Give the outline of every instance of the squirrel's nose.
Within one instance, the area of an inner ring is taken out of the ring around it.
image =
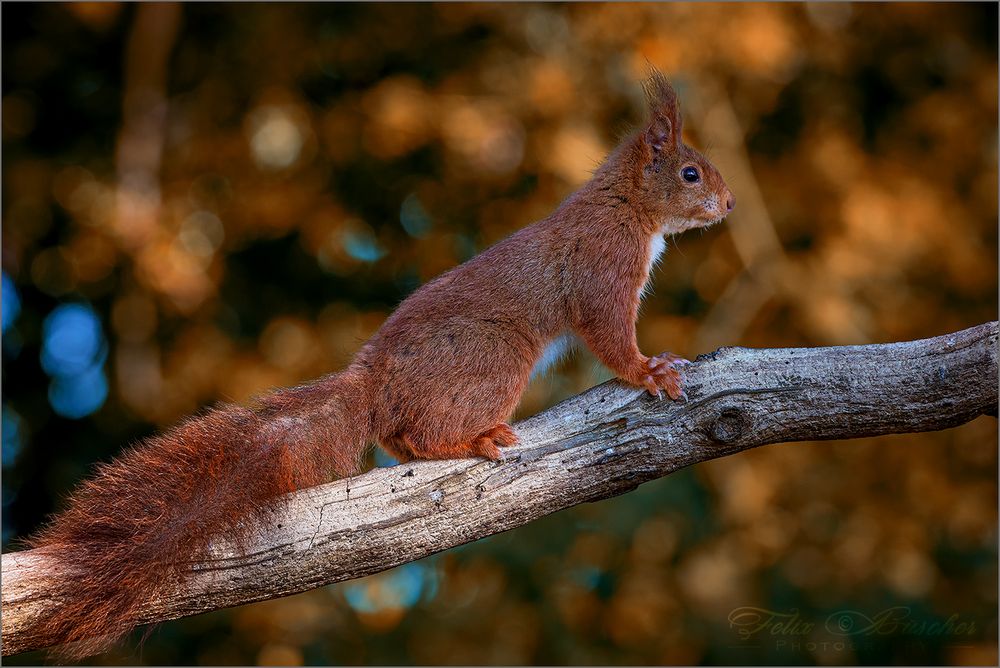
[[[727,212],[731,212],[735,206],[735,196],[731,193],[729,193],[726,202]]]

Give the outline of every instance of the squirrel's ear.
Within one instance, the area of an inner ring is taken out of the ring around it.
[[[676,93],[663,74],[653,68],[643,85],[650,112],[650,122],[646,132],[646,140],[653,151],[658,153],[664,151],[678,148],[681,143],[682,123],[680,111]]]

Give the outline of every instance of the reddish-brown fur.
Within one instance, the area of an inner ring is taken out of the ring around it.
[[[298,388],[279,390],[249,407],[223,407],[189,420],[103,466],[72,495],[67,509],[30,543],[50,554],[66,577],[66,602],[41,630],[70,643],[63,652],[73,658],[100,651],[133,628],[142,603],[176,585],[190,563],[205,555],[210,542],[223,537],[243,545],[267,523],[278,495],[357,471],[366,446],[376,441],[401,460],[470,457],[499,458],[498,447],[516,444],[517,436],[507,424],[546,345],[563,333],[576,333],[598,358],[626,382],[676,399],[681,395],[679,358],[669,354],[650,359],[638,350],[634,329],[642,291],[665,234],[718,222],[733,208],[733,196],[709,161],[681,141],[681,119],[674,91],[658,72],[645,83],[652,117],[643,129],[624,140],[597,171],[594,177],[547,218],[524,229],[422,287],[404,301],[343,371]],[[698,183],[688,183],[680,174],[689,165],[700,171]]]

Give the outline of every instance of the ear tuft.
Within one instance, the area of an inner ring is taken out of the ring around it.
[[[657,152],[673,147],[679,147],[681,143],[682,122],[676,93],[665,76],[656,69],[651,67],[649,76],[643,83],[643,87],[650,112],[650,123],[646,135],[650,147]]]

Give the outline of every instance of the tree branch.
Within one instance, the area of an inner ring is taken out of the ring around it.
[[[477,539],[511,529],[579,503],[613,497],[683,467],[766,444],[794,441],[848,438],[943,429],[961,424],[983,414],[997,415],[997,321],[948,335],[906,343],[805,349],[756,350],[729,347],[699,358],[687,371],[687,403],[661,401],[612,380],[516,425],[523,444],[505,451],[506,461],[465,460],[420,462],[373,470],[359,477],[304,490],[288,497],[275,525],[264,529],[247,555],[224,543],[214,546],[211,558],[195,565],[183,589],[147,604],[142,621],[161,621],[298,592],[375,573]],[[74,585],[54,580],[41,557],[29,551],[2,555],[3,656],[47,646],[52,640],[38,635],[35,622],[58,606],[59,592]]]

